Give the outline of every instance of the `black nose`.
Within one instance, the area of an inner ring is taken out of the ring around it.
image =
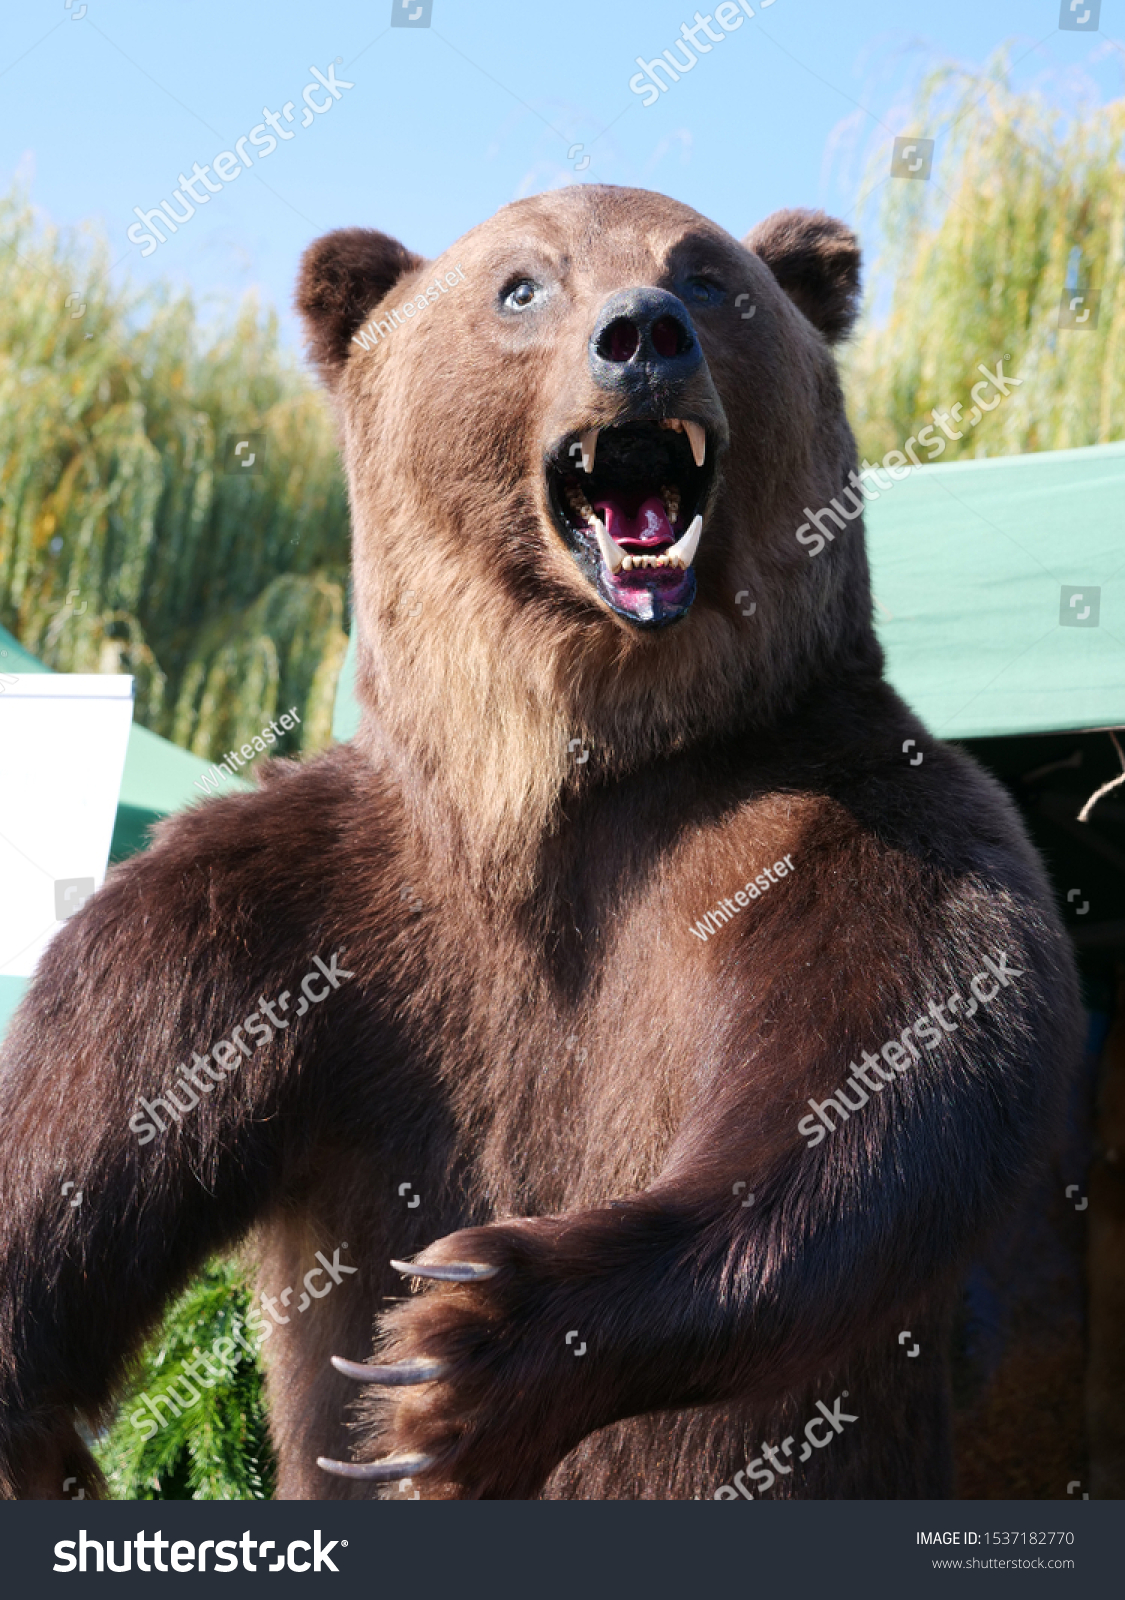
[[[589,342],[589,360],[592,377],[602,388],[626,390],[652,383],[684,380],[700,366],[704,358],[686,307],[674,294],[652,287],[636,287],[614,293],[601,309]]]

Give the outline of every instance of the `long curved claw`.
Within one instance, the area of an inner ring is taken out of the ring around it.
[[[429,1265],[422,1263],[409,1263],[392,1258],[390,1265],[403,1275],[449,1282],[474,1282],[490,1278],[499,1272],[499,1267],[479,1263],[463,1262]]]
[[[376,1365],[356,1363],[334,1355],[330,1363],[343,1375],[359,1382],[394,1386],[418,1384],[434,1380],[444,1375],[447,1370],[447,1362],[423,1358],[414,1358],[394,1364]]]
[[[326,1472],[341,1477],[379,1483],[420,1474],[432,1464],[434,1458],[423,1453],[386,1458],[370,1462],[345,1462],[323,1457],[317,1457],[317,1465]]]

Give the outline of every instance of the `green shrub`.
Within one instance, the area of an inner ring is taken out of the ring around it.
[[[228,1263],[209,1266],[168,1310],[158,1334],[144,1349],[119,1404],[112,1427],[94,1449],[115,1499],[264,1499],[273,1493],[274,1463],[268,1437],[259,1364],[233,1337],[239,1333],[253,1346],[253,1336],[243,1331],[251,1300],[249,1288],[237,1267]],[[228,1340],[232,1369],[226,1377],[221,1360],[211,1360],[209,1371],[220,1374],[209,1387],[185,1372],[185,1364],[212,1353],[220,1339]],[[167,1403],[155,1408],[164,1425],[149,1439],[154,1411],[143,1400],[167,1397],[170,1390],[177,1403],[178,1418]]]

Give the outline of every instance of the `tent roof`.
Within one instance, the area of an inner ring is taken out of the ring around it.
[[[866,516],[878,634],[887,654],[888,678],[940,739],[955,739],[1098,728],[1125,725],[1125,442],[1087,448],[923,466],[895,484],[884,475]],[[1101,589],[1098,626],[1063,626],[1059,615],[1078,616],[1088,602],[1090,587]],[[1077,608],[1064,605],[1063,588],[1085,591]]]

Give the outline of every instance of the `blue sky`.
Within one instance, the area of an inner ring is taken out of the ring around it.
[[[854,216],[862,158],[913,128],[907,114],[910,92],[924,69],[946,59],[979,66],[1003,42],[1011,42],[1019,84],[1039,83],[1064,106],[1123,93],[1125,0],[1102,0],[1099,33],[1059,31],[1060,0],[957,0],[919,9],[894,0],[774,0],[717,43],[652,106],[629,87],[638,55],[649,61],[675,42],[696,8],[683,0],[431,0],[430,26],[391,27],[392,0],[85,0],[24,0],[7,8],[0,44],[0,183],[22,180],[45,219],[64,226],[95,220],[109,239],[116,278],[189,284],[216,311],[251,288],[284,312],[286,337],[298,337],[288,309],[299,253],[316,234],[344,224],[376,225],[420,252],[434,253],[510,199],[568,182],[600,181],[656,188],[693,205],[739,235],[778,206],[815,205]],[[206,201],[147,258],[126,234],[136,215],[171,197],[179,178],[262,127],[266,110],[279,116],[281,137],[267,156],[268,124]],[[301,91],[330,65],[350,89]]]

